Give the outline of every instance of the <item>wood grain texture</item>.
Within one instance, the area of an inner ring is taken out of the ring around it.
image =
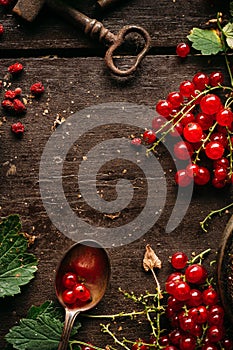
[[[24,230],[37,236],[31,251],[39,258],[39,269],[34,280],[29,285],[24,287],[20,295],[0,301],[0,349],[5,345],[4,336],[13,325],[17,324],[20,318],[24,317],[32,304],[38,305],[49,299],[56,301],[54,289],[55,269],[60,259],[72,242],[56,229],[46,212],[41,199],[39,184],[39,168],[42,153],[46,143],[52,133],[51,129],[57,116],[68,118],[72,114],[85,108],[107,102],[122,102],[148,106],[153,109],[158,99],[165,98],[170,91],[177,90],[180,82],[191,78],[198,71],[209,73],[213,70],[221,70],[226,74],[223,57],[203,57],[191,55],[185,60],[181,60],[174,55],[176,42],[183,41],[193,26],[202,26],[220,10],[227,8],[227,2],[201,0],[181,1],[128,0],[120,2],[118,6],[102,13],[96,11],[93,0],[87,2],[81,7],[89,16],[98,16],[110,30],[116,32],[125,24],[133,23],[145,27],[152,36],[152,52],[144,59],[138,71],[130,79],[119,79],[111,75],[107,69],[102,58],[104,49],[86,38],[78,31],[44,8],[35,23],[30,25],[13,16],[6,10],[0,9],[0,21],[5,25],[5,33],[0,42],[0,64],[1,78],[6,74],[8,66],[16,60],[22,62],[25,67],[24,72],[12,82],[12,88],[20,86],[25,96],[29,93],[30,84],[41,79],[45,86],[45,94],[39,99],[33,99],[27,106],[27,114],[19,119],[24,123],[26,131],[22,139],[16,139],[10,130],[10,125],[17,118],[7,115],[1,109],[0,120],[3,122],[0,127],[0,217],[19,212],[21,216]],[[166,233],[165,229],[176,200],[177,189],[173,179],[175,168],[174,164],[163,148],[159,148],[159,160],[166,173],[167,187],[166,204],[158,221],[146,234],[131,244],[108,250],[111,259],[112,273],[110,284],[105,297],[91,313],[96,314],[106,314],[130,310],[135,307],[118,293],[118,288],[139,293],[154,289],[152,278],[142,270],[142,259],[146,243],[150,243],[162,260],[163,268],[159,273],[159,278],[163,286],[167,275],[171,270],[168,260],[170,255],[177,250],[183,250],[189,255],[193,252],[199,252],[209,247],[213,250],[207,261],[215,259],[222,231],[231,213],[213,219],[207,233],[203,234],[198,223],[211,211],[232,202],[232,191],[228,189],[220,191],[211,188],[195,189],[189,209],[180,225],[170,234]],[[115,219],[101,217],[81,200],[78,200],[77,169],[89,149],[106,138],[110,139],[118,135],[128,137],[139,130],[128,126],[116,127],[107,126],[99,130],[95,130],[79,140],[80,144],[68,154],[64,168],[65,177],[64,186],[69,204],[84,218],[93,224],[100,223],[110,227],[131,219],[137,215],[143,207],[147,196],[145,181],[139,169],[130,163],[111,163],[101,168],[98,174],[99,188],[107,200],[116,199],[116,179],[122,177],[122,171],[127,170],[124,174],[124,179],[130,179],[135,189],[135,199],[130,204],[130,209]],[[99,320],[81,318],[82,328],[78,338],[103,347],[112,341],[107,336],[100,333]],[[116,334],[132,339],[148,336],[148,326],[139,320],[133,323],[123,319],[120,323],[123,329]],[[11,165],[15,165],[17,170],[15,176],[6,176]],[[127,66],[132,57],[128,56],[117,61],[122,65]],[[117,122],[117,115],[113,115],[113,122]]]

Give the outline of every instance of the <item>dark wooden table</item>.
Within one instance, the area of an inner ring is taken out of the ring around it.
[[[5,34],[0,40],[0,65],[1,77],[5,74],[9,65],[17,61],[24,65],[24,71],[13,83],[13,87],[20,86],[26,94],[30,85],[36,81],[42,81],[45,86],[45,92],[42,97],[29,103],[27,114],[22,118],[26,131],[22,139],[16,139],[9,129],[15,117],[7,117],[4,122],[4,111],[0,111],[0,161],[1,187],[0,216],[6,216],[13,213],[20,214],[25,231],[36,236],[35,244],[30,248],[39,260],[39,267],[35,279],[23,289],[21,294],[0,301],[0,347],[5,346],[4,335],[25,315],[32,304],[38,305],[47,300],[56,300],[53,284],[56,267],[61,257],[73,242],[59,232],[51,222],[43,206],[39,189],[39,168],[41,156],[46,143],[52,133],[51,129],[57,116],[68,118],[72,113],[93,105],[98,105],[105,102],[130,102],[153,108],[158,100],[165,97],[171,91],[176,90],[182,80],[189,79],[198,71],[209,72],[219,70],[225,72],[224,59],[220,57],[202,57],[193,53],[184,60],[178,58],[175,54],[175,47],[177,43],[184,40],[193,26],[203,27],[208,20],[216,17],[216,11],[227,11],[228,2],[204,0],[184,1],[125,0],[114,7],[101,13],[95,10],[94,1],[88,1],[83,8],[87,14],[101,18],[106,26],[116,33],[123,25],[132,23],[145,27],[152,36],[152,47],[137,72],[129,79],[119,79],[110,74],[103,61],[104,48],[86,38],[82,33],[44,7],[34,24],[27,24],[11,14],[10,10],[0,9],[0,22],[5,26]],[[201,231],[199,223],[211,210],[217,209],[232,202],[232,192],[228,189],[219,191],[208,186],[194,191],[192,200],[187,213],[177,228],[172,233],[166,233],[165,228],[174,205],[177,191],[174,179],[174,165],[162,150],[163,167],[167,175],[167,193],[166,204],[161,216],[155,225],[139,239],[127,245],[108,250],[111,259],[112,271],[110,285],[104,298],[93,313],[101,313],[119,312],[131,308],[119,294],[118,288],[139,293],[153,288],[151,278],[143,272],[141,262],[146,244],[150,243],[161,258],[164,267],[158,276],[162,285],[170,269],[168,261],[170,255],[177,250],[182,250],[189,254],[212,247],[211,259],[215,258],[222,232],[231,213],[213,219],[206,234]],[[81,161],[87,149],[98,140],[110,138],[118,132],[127,137],[135,130],[107,127],[103,134],[89,135],[78,148],[75,165],[70,161],[71,171],[77,168],[77,160]],[[79,335],[80,339],[92,342],[96,345],[103,346],[112,340],[100,333],[99,321],[83,319]],[[131,204],[131,209],[119,218],[106,220],[106,225],[121,225],[139,211],[146,195],[141,194]],[[115,198],[114,177],[107,176],[111,170],[109,166],[98,175],[109,198]],[[125,321],[122,334],[134,340],[136,335],[144,337],[148,329],[142,324],[131,325]],[[66,196],[75,205],[79,205],[76,194],[77,188],[69,177]],[[94,224],[98,223],[98,215],[81,203],[80,211],[84,217]],[[137,171],[130,163],[127,169],[129,176],[137,176]],[[11,165],[16,165],[16,174],[6,175]],[[122,165],[118,163],[117,171],[122,172]],[[117,116],[113,116],[113,123],[117,121]]]

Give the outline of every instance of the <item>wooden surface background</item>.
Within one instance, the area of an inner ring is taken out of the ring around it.
[[[51,128],[57,115],[68,118],[71,113],[93,105],[105,102],[130,102],[146,105],[153,108],[158,100],[165,97],[171,91],[176,90],[182,80],[189,79],[198,71],[209,72],[216,70],[225,71],[224,60],[220,57],[201,57],[193,52],[187,59],[181,60],[175,54],[175,47],[177,43],[184,40],[193,26],[204,27],[209,19],[215,18],[217,10],[226,11],[228,7],[228,1],[194,0],[189,1],[179,0],[124,0],[116,6],[103,12],[96,10],[94,1],[88,1],[82,6],[86,13],[103,20],[105,26],[116,33],[123,25],[130,24],[141,25],[147,29],[152,38],[152,47],[137,72],[129,79],[121,79],[111,76],[103,62],[104,48],[88,39],[78,30],[44,7],[34,24],[27,24],[11,14],[10,10],[0,9],[0,22],[5,26],[5,34],[0,40],[0,72],[3,77],[8,66],[16,61],[20,61],[25,67],[23,74],[13,81],[13,87],[20,86],[26,94],[32,83],[41,79],[46,88],[43,96],[29,104],[27,114],[22,118],[26,131],[21,140],[16,139],[9,129],[14,117],[9,116],[3,121],[4,111],[0,111],[0,120],[4,122],[0,125],[0,173],[1,177],[0,194],[0,215],[5,216],[14,213],[20,214],[25,232],[37,236],[31,250],[39,260],[39,268],[35,279],[23,289],[20,295],[0,301],[0,349],[5,345],[4,334],[25,315],[32,304],[38,305],[47,300],[56,300],[53,284],[56,267],[60,259],[72,242],[55,228],[48,217],[41,201],[38,182],[40,158],[45,145],[52,132]],[[170,255],[177,250],[182,250],[189,254],[212,248],[210,259],[214,259],[222,233],[231,213],[213,219],[206,234],[201,231],[199,223],[211,210],[217,209],[232,202],[232,192],[228,189],[219,191],[210,187],[195,189],[189,209],[180,225],[171,233],[166,233],[165,228],[175,203],[176,193],[176,186],[173,179],[174,172],[168,171],[175,168],[170,159],[162,150],[163,168],[167,170],[167,196],[166,205],[158,222],[143,237],[128,245],[108,250],[111,261],[112,271],[110,285],[104,298],[93,313],[112,313],[132,310],[132,305],[119,296],[118,287],[138,293],[153,289],[152,277],[143,272],[141,264],[146,243],[150,243],[162,260],[163,268],[159,275],[162,286],[170,269],[168,261]],[[99,321],[82,319],[82,327],[79,338],[103,347],[111,341],[109,337],[100,333]],[[123,330],[120,334],[132,339],[145,336],[148,331],[144,324],[123,321]],[[100,182],[110,199],[115,196],[114,182],[105,175],[110,171],[107,167],[99,176]],[[129,220],[145,200],[146,193],[132,202],[130,210],[125,218],[119,217],[119,225],[125,219]],[[70,181],[67,185],[67,198],[74,198],[75,185]],[[97,218],[84,205],[82,214],[91,222]],[[85,154],[87,139],[79,147],[79,159]],[[106,127],[104,138],[111,138],[115,130]],[[16,175],[6,176],[11,165],[16,165]],[[137,170],[132,170],[132,164],[125,165],[130,173],[137,177]],[[88,139],[89,147],[96,142],[95,134]],[[124,136],[128,137],[131,130],[124,130]],[[128,60],[127,56],[122,59],[123,64]],[[117,122],[117,116],[113,116],[113,122]],[[70,161],[71,171],[75,168]],[[110,219],[106,225],[112,224]]]

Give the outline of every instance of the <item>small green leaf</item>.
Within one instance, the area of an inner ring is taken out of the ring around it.
[[[63,324],[62,320],[64,316],[62,312],[62,308],[56,307],[53,302],[47,301],[39,307],[32,306],[29,311],[27,317],[20,320],[19,325],[12,327],[6,337],[7,342],[13,345],[14,348],[18,350],[53,350],[57,349],[61,336],[64,324]],[[75,335],[80,327],[80,323],[76,323],[75,327],[73,328],[72,335],[73,337]]]
[[[226,24],[223,28],[223,33],[226,37],[226,41],[228,45],[232,50],[233,48],[233,23],[230,23],[230,22]]]
[[[34,279],[34,274],[37,269],[37,260],[35,256],[31,254],[27,253],[27,249],[28,245],[27,239],[20,233],[21,227],[20,219],[18,215],[11,215],[10,217],[4,218],[0,224],[0,293],[0,297],[12,296],[21,292],[20,287],[27,284],[33,277]]]
[[[223,45],[219,36],[216,30],[212,29],[205,29],[193,28],[191,32],[187,37],[192,43],[192,47],[196,49],[196,50],[200,50],[203,55],[207,55],[216,54],[222,51],[223,51]]]

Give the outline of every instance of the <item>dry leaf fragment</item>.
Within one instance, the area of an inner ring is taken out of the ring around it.
[[[156,268],[161,269],[162,263],[161,265],[161,261],[155,253],[154,251],[148,243],[146,246],[146,250],[143,261],[143,266],[145,270],[146,271],[153,270],[153,268]]]

